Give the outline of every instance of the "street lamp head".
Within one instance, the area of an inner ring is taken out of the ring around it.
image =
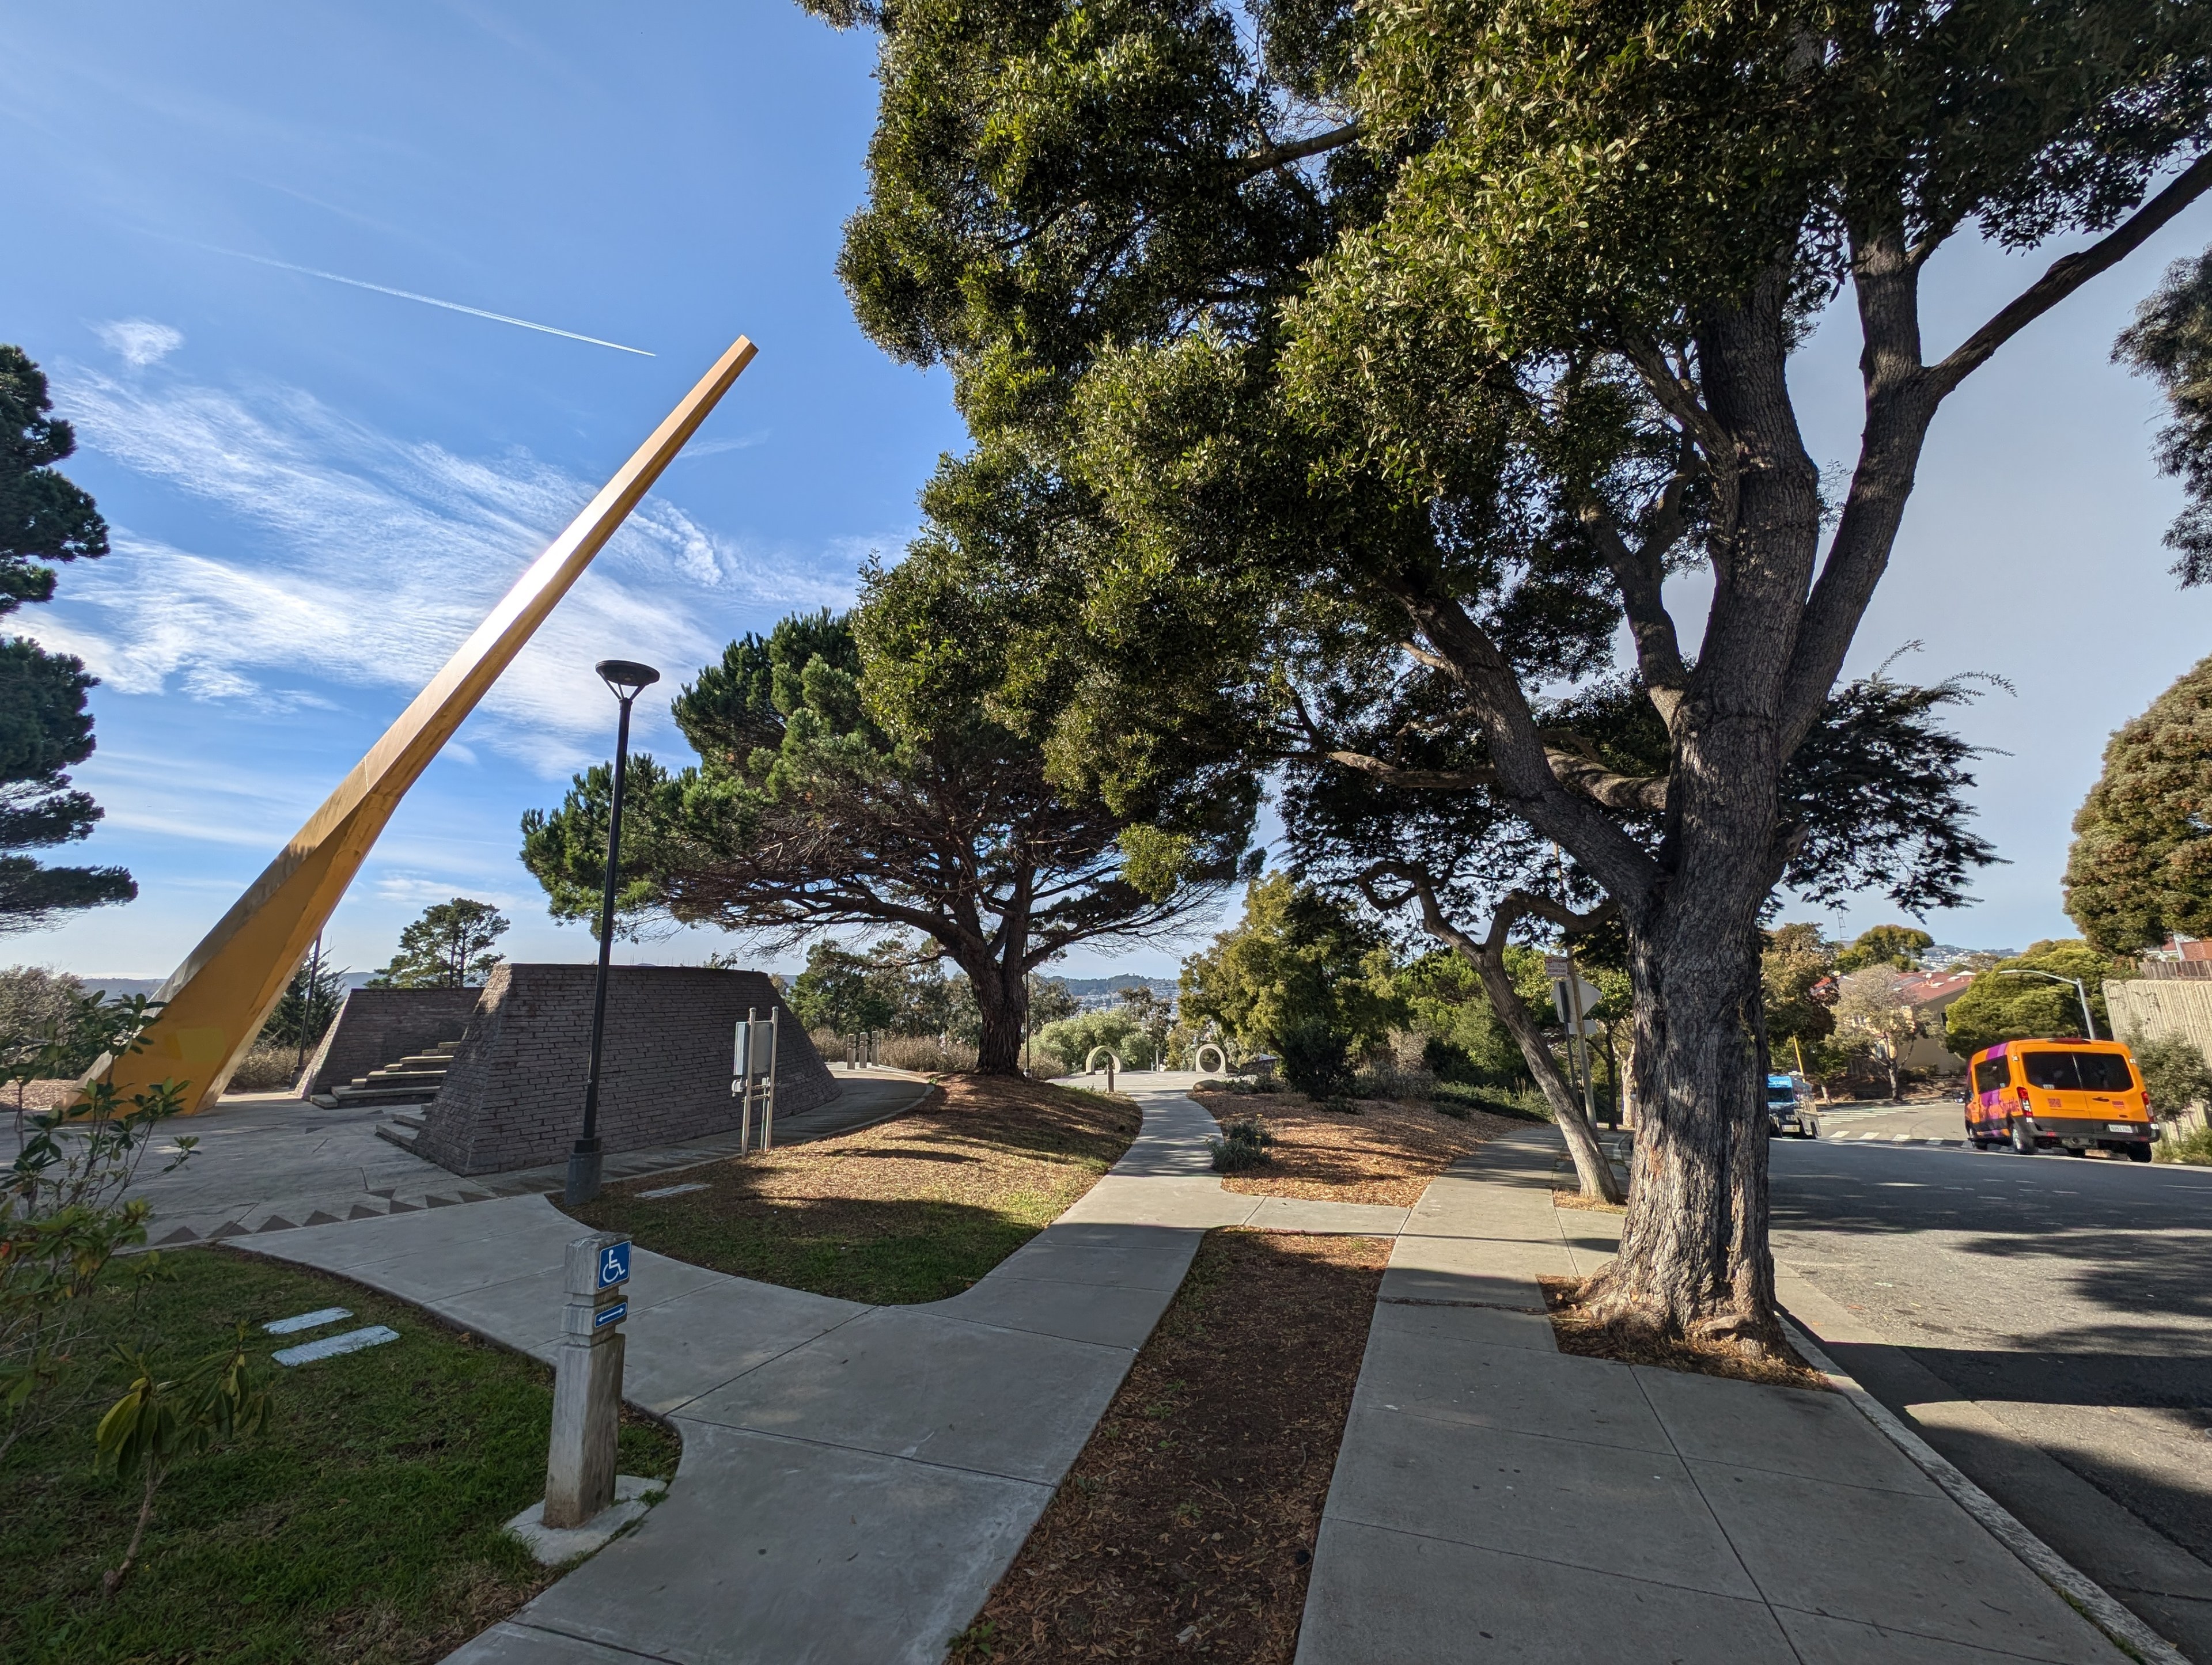
[[[599,661],[594,668],[619,700],[627,704],[646,688],[659,681],[659,673],[655,668],[641,663],[617,659]]]

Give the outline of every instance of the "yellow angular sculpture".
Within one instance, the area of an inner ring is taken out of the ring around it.
[[[155,996],[166,1004],[139,1052],[95,1066],[125,1097],[167,1079],[188,1082],[185,1108],[193,1113],[213,1105],[405,793],[750,362],[757,349],[741,336],[538,560]]]

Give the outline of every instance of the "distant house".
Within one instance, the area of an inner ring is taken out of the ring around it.
[[[1911,1006],[1927,1030],[1907,1048],[1901,1061],[1905,1068],[1940,1076],[1963,1074],[1967,1064],[1945,1047],[1942,1016],[1948,1006],[1964,994],[1974,978],[1972,972],[1925,972],[1905,975],[1897,988],[1898,996]]]

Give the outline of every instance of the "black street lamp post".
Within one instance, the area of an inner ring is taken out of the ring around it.
[[[626,775],[627,749],[632,705],[639,693],[659,680],[658,670],[639,663],[611,659],[599,662],[594,668],[619,701],[619,719],[612,785],[607,854],[599,936],[599,951],[582,1130],[571,1152],[563,1199],[570,1207],[589,1202],[598,1195],[601,1185],[602,1152],[596,1129],[607,989],[618,877],[618,856]]]

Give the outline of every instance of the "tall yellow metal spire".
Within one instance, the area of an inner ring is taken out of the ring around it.
[[[155,998],[166,1003],[141,1051],[97,1066],[125,1097],[166,1079],[187,1081],[186,1110],[207,1109],[219,1097],[306,952],[336,908],[399,801],[754,357],[757,348],[741,336],[538,560],[161,987]]]

